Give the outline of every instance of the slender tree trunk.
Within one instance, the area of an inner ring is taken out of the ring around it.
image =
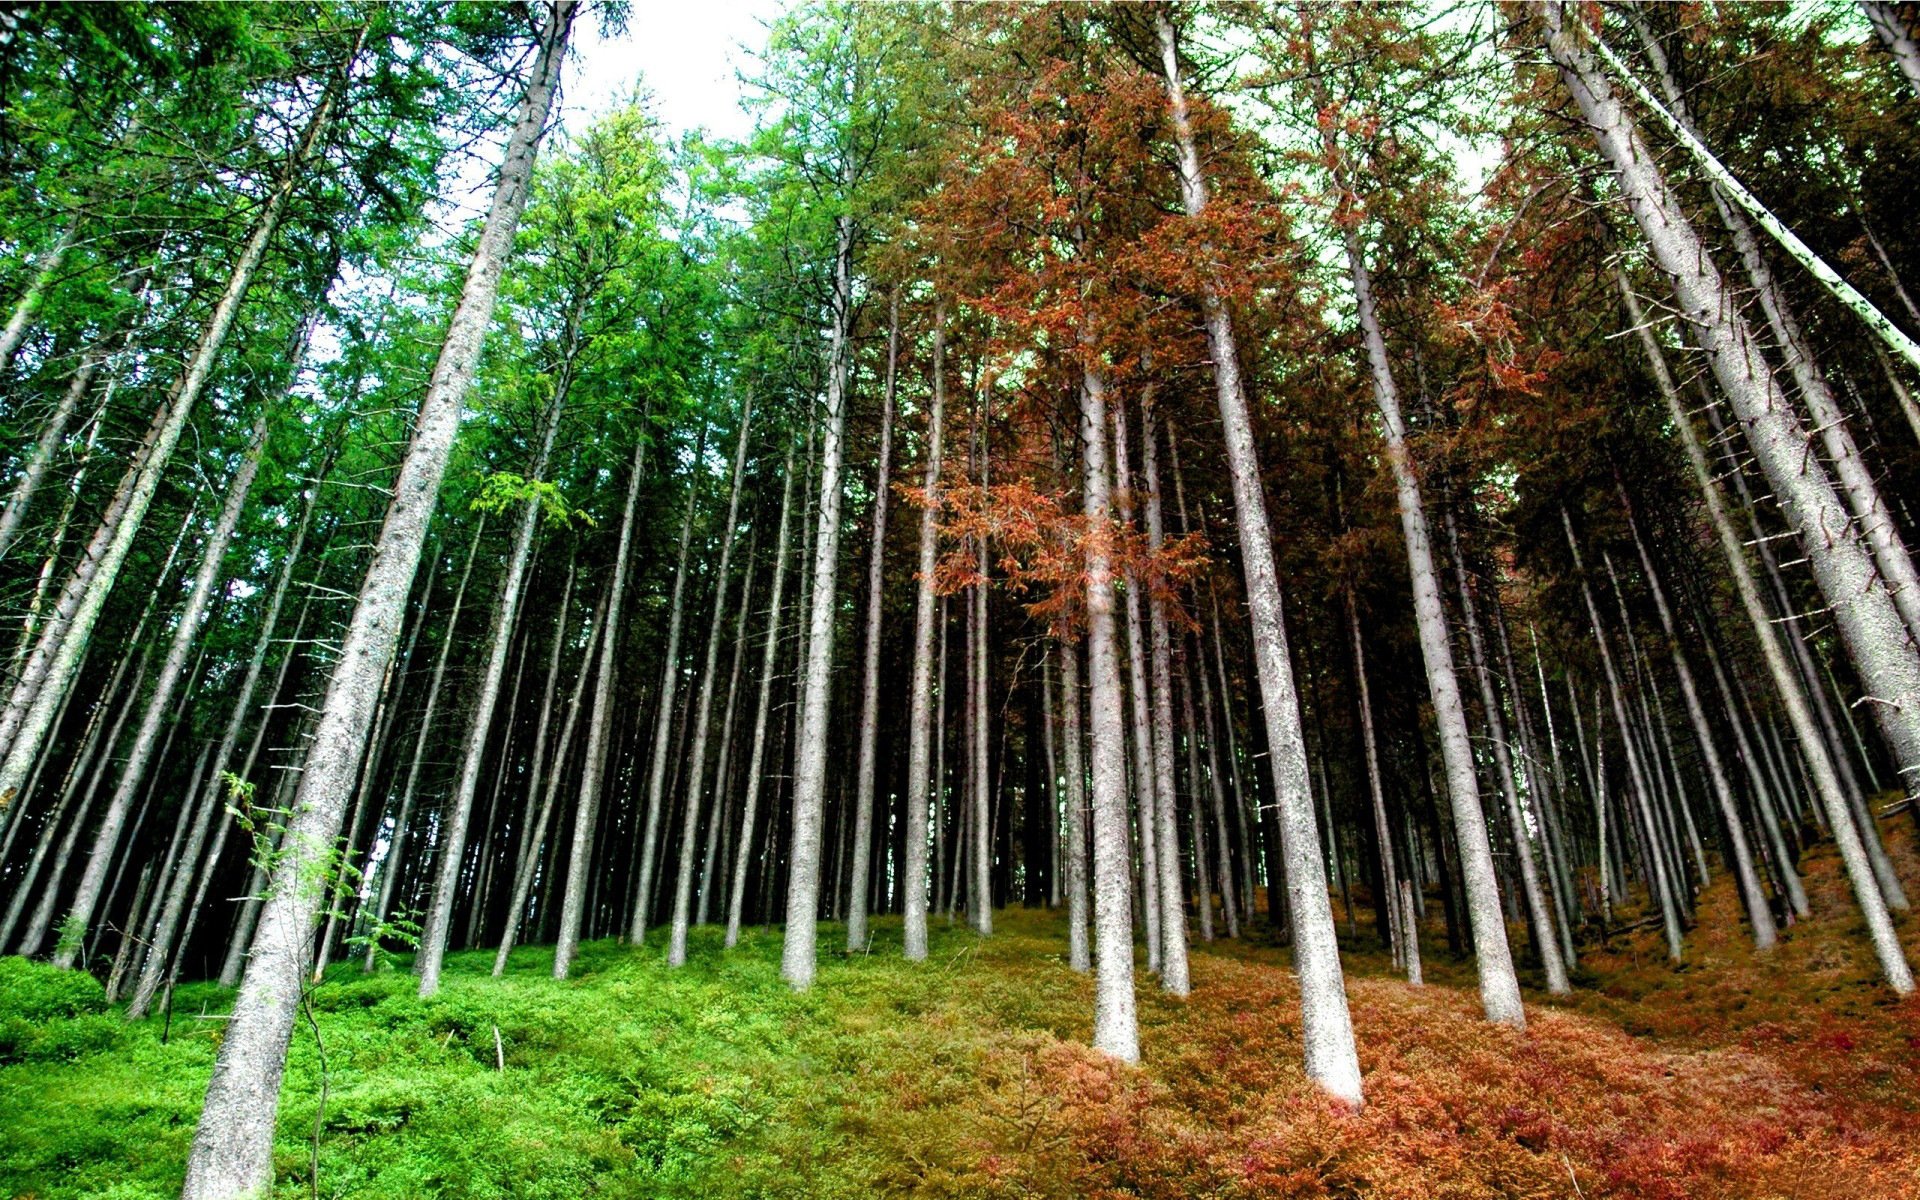
[[[489,652],[469,724],[456,789],[446,802],[441,823],[438,873],[415,964],[421,999],[437,992],[467,840],[472,805],[484,764],[495,710],[517,623],[522,591],[543,506],[538,496],[525,500],[493,612]],[[563,365],[546,413],[541,438],[528,479],[540,483],[546,473],[572,378],[572,358]]]
[[[843,445],[851,351],[853,222],[844,214],[837,221],[833,311],[834,323],[830,351],[816,531],[813,555],[805,665],[803,671],[789,856],[789,875],[781,975],[797,992],[810,988],[815,974],[821,863],[820,845],[824,798],[838,556],[841,527]]]
[[[789,445],[782,474],[783,486],[781,508],[773,560],[773,576],[765,640],[759,673],[760,682],[742,812],[741,829],[732,866],[725,945],[729,949],[738,944],[748,872],[755,845],[754,837],[766,758],[766,735],[779,650],[779,642],[791,532],[794,452]],[[769,821],[769,841],[776,822]]]
[[[751,420],[751,395],[743,402],[728,510],[715,577],[715,597],[694,715],[692,739],[687,759],[689,774],[676,880],[668,962],[671,967],[685,963],[688,931],[691,918],[693,876],[700,818],[706,781],[706,749],[721,636],[725,625],[726,599]]]
[[[403,787],[388,850],[378,869],[369,869],[381,877],[373,918],[375,922],[385,921],[391,914],[395,890],[402,866],[409,861],[406,853],[419,779],[433,731],[445,674],[457,637],[464,599],[477,558],[487,519],[484,512],[476,525],[469,551],[449,612],[448,624],[432,674],[410,763]],[[363,970],[373,971],[379,947],[377,939],[369,939],[363,962]]]
[[[1075,640],[1064,638],[1059,643],[1065,778],[1065,847],[1062,857],[1068,919],[1069,967],[1077,972],[1090,970],[1087,881],[1087,812],[1083,752],[1082,702],[1079,665],[1080,653]]]
[[[1860,0],[1861,9],[1916,95],[1920,95],[1920,46],[1892,3],[1881,0]]]
[[[1319,860],[1296,690],[1289,658],[1278,575],[1231,315],[1224,299],[1209,288],[1201,297],[1236,508],[1240,550],[1267,731],[1292,933],[1294,965],[1301,984],[1306,1073],[1331,1094],[1353,1105],[1362,1102],[1361,1079],[1323,867]],[[1189,218],[1199,218],[1207,204],[1207,192],[1181,81],[1174,27],[1165,12],[1155,14],[1177,143],[1184,207]],[[1519,1015],[1517,985],[1513,985],[1511,1010]]]
[[[1920,788],[1920,658],[1859,531],[1819,461],[1809,453],[1808,435],[1781,391],[1709,253],[1665,181],[1633,121],[1588,53],[1560,26],[1561,6],[1554,2],[1541,7],[1548,21],[1548,50],[1559,66],[1562,79],[1583,111],[1658,264],[1670,278],[1679,306],[1746,432],[1749,443],[1799,541],[1864,685],[1876,699],[1875,713],[1900,766],[1908,790]]]
[[[558,803],[567,757],[573,738],[600,635],[606,621],[604,602],[601,610],[588,616],[588,636],[566,705],[566,716],[549,763],[546,751],[550,712],[544,709],[537,732],[527,793],[529,811],[537,803],[538,809],[524,833],[508,903],[506,921],[491,973],[497,978],[503,974],[526,914],[535,876]],[[557,620],[547,690],[549,707],[555,680],[567,640],[565,630],[575,573],[572,569]]]
[[[0,330],[0,381],[8,375],[32,317],[63,264],[66,255],[76,240],[78,225],[77,219],[71,218],[54,243],[39,255],[34,274],[16,303],[4,328]]]
[[[1362,630],[1353,591],[1349,585],[1343,592],[1354,665],[1362,744],[1384,889],[1389,899],[1389,939],[1395,964],[1405,966],[1408,961],[1406,941],[1408,927],[1400,897],[1400,883],[1388,821],[1378,756]]]
[[[577,950],[587,915],[587,888],[597,829],[619,643],[618,635],[625,594],[646,442],[644,435],[637,437],[611,579],[602,605],[603,613],[599,626],[599,658],[592,711],[587,731],[571,847],[562,900],[553,968],[554,979],[566,979]]]
[[[1834,826],[1835,838],[1884,974],[1895,991],[1903,995],[1913,989],[1912,975],[1863,846],[1847,814],[1848,804],[1825,740],[1816,726],[1798,678],[1777,637],[1739,535],[1725,509],[1702,444],[1682,403],[1657,341],[1622,268],[1614,272],[1631,327],[1635,329],[1669,416],[1683,448],[1764,659],[1814,777],[1818,798]]]
[[[52,622],[46,627],[0,720],[0,745],[7,747],[0,765],[0,809],[11,802],[50,733],[51,718],[64,700],[104,605],[134,542],[193,409],[216,364],[247,293],[273,239],[290,198],[327,129],[347,77],[368,33],[361,27],[333,85],[327,89],[262,209],[181,377],[177,381],[140,454],[129,467],[125,479],[66,586]]]
[[[868,575],[859,744],[856,781],[854,839],[847,919],[847,946],[850,951],[863,950],[867,943],[867,890],[871,865],[874,784],[879,696],[879,666],[885,542],[891,474],[892,427],[895,411],[899,329],[899,299],[897,290],[890,295],[887,358],[872,523],[872,540]]]
[[[1153,762],[1159,873],[1157,893],[1161,908],[1161,983],[1163,991],[1182,997],[1191,992],[1186,939],[1186,922],[1178,836],[1173,699],[1172,639],[1167,618],[1164,582],[1154,577],[1157,565],[1142,579],[1147,593],[1152,680]],[[1149,394],[1143,406],[1142,435],[1142,463],[1148,550],[1157,559],[1165,543],[1165,521],[1161,502],[1155,429]],[[1195,799],[1195,880],[1205,881],[1206,872]],[[1211,903],[1206,886],[1197,892],[1206,941],[1211,941]],[[1117,431],[1125,420],[1117,415]]]
[[[1449,544],[1473,668],[1477,679],[1494,754],[1496,771],[1505,802],[1524,896],[1538,954],[1551,994],[1566,994],[1571,990],[1558,936],[1542,882],[1534,848],[1516,786],[1516,776],[1500,701],[1496,692],[1454,516],[1449,510],[1445,515]]]
[[[932,387],[922,485],[913,652],[909,706],[906,835],[902,891],[905,957],[918,962],[927,956],[927,939],[929,804],[937,811],[940,780],[930,774],[929,745],[943,733],[932,726],[933,644],[938,606],[934,590],[940,504],[939,496],[945,396],[944,377],[944,304],[936,304],[933,333]],[[937,822],[931,836],[939,838]]]
[[[147,959],[126,1012],[129,1021],[145,1017],[161,984],[171,976],[175,961],[175,934],[186,911],[187,890],[203,871],[196,869],[201,861],[206,837],[222,814],[221,799],[228,789],[225,775],[243,727],[253,708],[253,700],[278,624],[279,615],[310,530],[322,484],[317,480],[311,489],[272,590],[261,625],[226,726],[212,760],[212,772],[205,783],[198,816],[179,869],[170,880],[153,940],[154,949]],[[318,478],[323,480],[327,472],[323,467]]]
[[[976,539],[978,582],[969,593],[970,620],[968,681],[969,687],[969,765],[972,801],[966,823],[967,893],[970,924],[979,935],[992,934],[991,833],[994,776],[990,769],[991,708],[989,698],[989,594],[990,566],[985,534]],[[985,396],[979,409],[981,428],[978,441],[983,494],[988,487],[988,467],[985,425],[991,419]]]
[[[649,762],[643,833],[628,940],[637,946],[643,942],[652,899],[655,859],[664,807],[668,802],[666,785],[680,670],[680,646],[684,620],[684,601],[691,536],[698,497],[699,465],[704,456],[707,430],[703,422],[689,475],[686,504],[683,516],[658,695],[652,753]],[[724,577],[717,584],[723,591]]]
[[[107,865],[118,844],[128,810],[151,761],[198,634],[233,535],[258,472],[268,429],[268,410],[264,405],[254,425],[247,451],[229,484],[226,503],[208,538],[193,583],[119,779],[99,826],[65,924],[67,930],[91,927]],[[55,953],[55,964],[67,968],[74,966],[74,947],[68,941]]]
[[[1109,425],[1104,378],[1090,366],[1082,373],[1080,434],[1083,470],[1084,509],[1089,522],[1085,569],[1091,697],[1091,755],[1095,1005],[1093,1032],[1094,1048],[1130,1064],[1139,1060],[1139,1044],[1133,971],[1124,729],[1121,716],[1121,684],[1116,642],[1112,561],[1113,509],[1106,438]]]
[[[80,365],[71,378],[53,412],[44,423],[19,478],[0,513],[0,560],[4,558],[16,539],[28,507],[42,484],[81,400],[85,397],[106,355],[105,344],[97,344],[84,353]],[[0,375],[4,375],[4,367],[0,367]]]
[[[1166,851],[1160,827],[1160,805],[1146,628],[1139,602],[1143,584],[1131,564],[1123,568],[1126,642],[1132,776],[1138,831],[1140,896],[1149,972],[1163,972],[1163,955],[1169,939],[1162,931],[1162,922],[1170,903],[1161,897],[1161,884],[1165,875],[1159,862],[1164,852],[1169,857],[1176,886],[1178,880],[1177,849]],[[1133,524],[1133,484],[1123,405],[1114,405],[1112,411],[1114,489],[1117,518],[1124,524]],[[1181,962],[1175,973],[1182,980],[1185,976],[1184,912],[1182,908]],[[1180,888],[1173,887],[1171,905],[1179,909]],[[1163,977],[1163,989],[1172,990]]]
[[[737,704],[747,645],[758,531],[757,527],[750,531],[743,573],[741,598],[737,607],[728,687],[715,770],[715,804],[708,820],[699,883],[698,901],[694,923],[701,926],[709,923],[716,863],[722,857],[718,851],[729,827],[732,806],[735,761],[733,753],[736,730]]]
[[[264,1194],[272,1183],[272,1147],[282,1074],[300,999],[314,921],[324,896],[324,872],[365,743],[374,698],[397,641],[403,612],[495,300],[501,274],[526,197],[531,168],[554,91],[574,10],[574,0],[555,0],[543,30],[518,121],[508,144],[497,190],[445,342],[424,396],[411,443],[327,692],[247,972],[220,1047],[187,1171],[183,1200],[215,1200]]]

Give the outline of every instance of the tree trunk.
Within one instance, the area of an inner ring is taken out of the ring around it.
[[[613,686],[619,642],[618,635],[628,575],[634,523],[644,465],[645,435],[637,436],[611,578],[602,605],[603,614],[599,626],[600,643],[592,713],[588,724],[571,847],[562,900],[552,977],[565,980],[578,947],[586,917],[588,875],[594,848],[613,699]]]
[[[810,987],[815,974],[821,863],[820,846],[824,796],[838,556],[841,525],[843,446],[851,352],[853,219],[843,214],[837,221],[832,331],[809,611],[791,822],[788,887],[781,976],[798,992]]]
[[[911,961],[925,960],[927,950],[929,805],[936,805],[941,781],[930,774],[930,744],[943,732],[931,726],[935,626],[938,607],[934,590],[940,504],[939,494],[944,416],[944,305],[936,302],[933,332],[932,387],[922,485],[923,490],[916,579],[916,602],[909,705],[906,825],[902,891],[904,954]],[[932,836],[938,838],[940,832],[936,823]]]
[[[52,246],[43,251],[36,263],[34,275],[16,303],[4,328],[0,330],[0,381],[9,374],[31,318],[57,274],[76,238],[77,220],[71,218]]]
[[[1123,568],[1126,641],[1132,780],[1138,832],[1140,897],[1146,943],[1148,972],[1164,972],[1163,956],[1169,939],[1162,931],[1162,922],[1170,904],[1160,896],[1164,875],[1160,862],[1167,840],[1161,835],[1160,804],[1146,627],[1140,608],[1141,581],[1131,564]],[[1133,485],[1123,403],[1112,408],[1114,502],[1119,522],[1133,524]],[[1179,907],[1177,847],[1168,853],[1173,866],[1172,906]],[[1185,981],[1184,913],[1181,909],[1180,963],[1175,975]]]
[[[1767,666],[1813,775],[1819,799],[1834,827],[1835,839],[1885,976],[1897,993],[1905,994],[1913,989],[1912,975],[1860,839],[1847,815],[1848,804],[1824,738],[1815,724],[1799,680],[1780,645],[1741,540],[1725,508],[1700,439],[1679,396],[1663,354],[1622,268],[1616,268],[1615,277],[1631,327],[1635,329],[1673,426],[1679,438]]]
[[[125,763],[121,767],[119,781],[97,829],[93,845],[65,923],[68,929],[90,927],[109,859],[118,843],[129,807],[145,776],[211,598],[233,535],[258,472],[268,429],[268,409],[264,405],[255,422],[248,449],[229,484],[226,503],[206,542],[199,567]],[[58,966],[72,968],[75,954],[65,943],[53,959]]]
[[[1083,745],[1082,708],[1078,647],[1074,639],[1064,638],[1059,642],[1065,777],[1065,847],[1062,857],[1068,919],[1069,967],[1078,972],[1090,970],[1087,883],[1087,818]]]
[[[766,735],[771,705],[771,694],[778,657],[780,632],[791,532],[794,452],[789,446],[782,475],[783,485],[781,509],[773,561],[773,577],[766,635],[759,673],[760,682],[739,837],[732,866],[725,945],[728,949],[738,944],[748,870],[751,858],[766,756]],[[769,840],[775,822],[769,821]]]
[[[1201,296],[1237,516],[1237,532],[1266,723],[1292,933],[1294,965],[1301,984],[1306,1073],[1331,1094],[1353,1105],[1362,1101],[1361,1079],[1323,867],[1319,859],[1296,690],[1288,652],[1277,569],[1231,316],[1224,299],[1209,289]],[[1156,22],[1177,142],[1184,207],[1190,219],[1201,216],[1208,195],[1181,82],[1174,28],[1165,12],[1158,12]],[[1513,987],[1513,1012],[1519,1013],[1517,985]]]
[[[1775,380],[1708,251],[1672,193],[1634,123],[1587,52],[1560,27],[1561,6],[1547,3],[1548,49],[1559,66],[1561,78],[1582,109],[1655,258],[1673,286],[1678,304],[1747,433],[1748,441],[1800,543],[1864,685],[1878,701],[1873,708],[1910,789],[1920,789],[1920,657],[1874,563],[1873,557],[1819,461],[1808,452],[1808,435]]]
[[[897,290],[890,295],[887,354],[872,523],[872,543],[868,574],[860,727],[856,782],[854,839],[847,919],[847,946],[850,952],[865,949],[867,942],[867,890],[871,866],[874,785],[879,695],[879,667],[885,543],[891,475],[892,427],[895,411],[899,330],[899,299]]]
[[[456,788],[444,807],[440,833],[439,870],[414,967],[420,976],[419,995],[424,999],[436,993],[449,935],[455,895],[465,857],[469,821],[518,618],[523,587],[543,504],[538,496],[525,500],[496,600],[492,623],[489,652],[469,724]],[[538,484],[546,473],[572,378],[572,358],[563,363],[545,418],[541,438],[528,479]]]
[[[1191,993],[1186,937],[1185,890],[1182,879],[1178,833],[1173,696],[1172,639],[1168,623],[1164,581],[1156,578],[1157,564],[1140,580],[1146,587],[1152,679],[1153,763],[1159,871],[1157,893],[1160,905],[1161,981],[1162,990],[1178,997]],[[1160,493],[1155,431],[1149,394],[1144,398],[1142,428],[1142,478],[1148,550],[1156,559],[1165,545],[1165,525]],[[1204,883],[1207,874],[1199,834],[1196,797],[1194,823],[1195,879]],[[1211,901],[1204,885],[1197,894],[1206,941],[1211,941]],[[1116,430],[1123,429],[1122,405],[1116,407]]]
[[[224,778],[243,726],[253,707],[253,698],[278,625],[278,619],[296,567],[302,554],[327,469],[323,467],[307,498],[302,515],[281,566],[227,724],[212,760],[212,772],[206,781],[198,815],[179,869],[170,880],[153,940],[153,945],[125,1014],[130,1021],[145,1016],[161,984],[171,975],[175,950],[175,935],[186,909],[187,890],[202,872],[198,868],[209,831],[222,815],[221,798],[229,788]]]
[[[1560,945],[1517,789],[1515,771],[1500,702],[1495,689],[1454,516],[1449,510],[1445,515],[1450,548],[1472,664],[1478,684],[1494,754],[1496,772],[1503,794],[1534,942],[1551,994],[1566,994],[1571,990]]]
[[[0,559],[4,559],[18,534],[27,509],[42,483],[82,398],[86,395],[106,355],[104,345],[96,345],[87,351],[52,413],[44,423],[19,478],[0,513]]]
[[[0,810],[10,803],[49,736],[52,716],[64,700],[102,610],[134,542],[199,395],[210,376],[297,184],[305,177],[307,163],[329,125],[339,94],[368,33],[364,25],[306,126],[299,143],[267,199],[190,358],[118,492],[66,586],[52,622],[46,627],[0,720],[0,744],[6,747],[0,766]]]
[[[1089,522],[1085,568],[1091,698],[1091,746],[1095,1007],[1093,1027],[1093,1047],[1126,1063],[1137,1063],[1140,1053],[1134,989],[1124,729],[1121,716],[1121,684],[1116,642],[1112,562],[1113,510],[1106,439],[1109,426],[1104,378],[1090,366],[1083,371],[1080,431],[1083,472],[1084,509]]]
[[[542,34],[517,123],[508,144],[496,192],[441,353],[428,385],[389,508],[324,701],[252,956],[218,1054],[187,1171],[183,1200],[215,1200],[264,1194],[272,1184],[272,1146],[284,1063],[301,998],[308,943],[324,892],[330,852],[363,750],[375,695],[398,639],[403,611],[495,301],[501,274],[526,197],[534,157],[558,77],[575,0],[555,0]]]
[[[642,838],[628,940],[637,946],[643,942],[650,908],[660,825],[667,799],[666,786],[680,669],[680,644],[684,621],[684,602],[691,535],[698,496],[699,465],[704,457],[707,429],[703,421],[689,472],[686,505],[683,515],[656,708],[653,748],[649,762]],[[724,590],[724,578],[718,585]]]
[[[1912,33],[1901,19],[1894,5],[1883,0],[1860,0],[1861,9],[1916,95],[1920,95],[1920,48]]]
[[[751,419],[751,395],[743,400],[729,504],[716,574],[713,611],[694,714],[692,739],[687,757],[689,777],[676,878],[668,963],[676,967],[685,963],[691,914],[693,877],[699,827],[706,781],[706,752],[720,641],[725,622],[726,599]]]

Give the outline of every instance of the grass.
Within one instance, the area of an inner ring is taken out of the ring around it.
[[[1121,1068],[1088,1051],[1091,982],[1065,968],[1061,918],[1046,912],[1004,911],[987,941],[936,920],[932,960],[914,968],[898,959],[899,923],[881,921],[871,955],[825,954],[814,990],[795,996],[778,980],[779,934],[751,932],[729,953],[714,930],[695,930],[689,966],[669,971],[658,946],[586,945],[570,982],[549,979],[550,948],[523,947],[497,982],[487,952],[450,955],[442,995],[422,1003],[404,970],[368,975],[341,963],[314,994],[320,1046],[303,1022],[293,1044],[275,1154],[280,1195],[336,1197],[1241,1197],[1896,1197],[1920,1195],[1920,1002],[1897,1002],[1880,986],[1833,861],[1821,855],[1808,863],[1816,914],[1768,957],[1749,951],[1725,880],[1706,893],[1684,968],[1668,968],[1651,929],[1584,950],[1577,995],[1549,1005],[1530,992],[1530,1029],[1520,1034],[1481,1022],[1469,965],[1446,962],[1428,937],[1429,987],[1409,989],[1370,945],[1348,954],[1349,992],[1370,1103],[1357,1115],[1327,1101],[1300,1073],[1297,995],[1282,951],[1256,941],[1195,948],[1191,999],[1166,999],[1141,975],[1142,1068]],[[220,1030],[225,992],[203,984],[178,990],[170,1041],[156,1019],[127,1025],[85,977],[0,959],[0,1196],[175,1197]],[[1908,880],[1920,879],[1904,821],[1896,838]],[[323,1046],[328,1096],[316,1114]]]

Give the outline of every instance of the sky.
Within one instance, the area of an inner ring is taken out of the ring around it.
[[[652,111],[673,136],[701,126],[717,136],[743,139],[752,129],[751,117],[740,107],[741,88],[736,73],[751,51],[764,43],[767,23],[781,10],[777,0],[633,0],[627,32],[614,38],[602,38],[595,15],[585,12],[576,28],[563,85],[564,118],[569,129],[580,130],[594,117],[619,105],[638,79],[653,95]]]

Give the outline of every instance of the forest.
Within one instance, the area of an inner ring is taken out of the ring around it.
[[[774,0],[735,60],[744,137],[663,123],[646,79],[589,56],[662,35],[663,8],[619,0],[102,0],[0,10],[0,1149],[0,1195],[28,1198],[459,1197],[1911,1197],[1920,1195],[1920,569],[1920,4],[1905,0],[934,3]],[[583,68],[622,76],[616,103],[568,106]]]

